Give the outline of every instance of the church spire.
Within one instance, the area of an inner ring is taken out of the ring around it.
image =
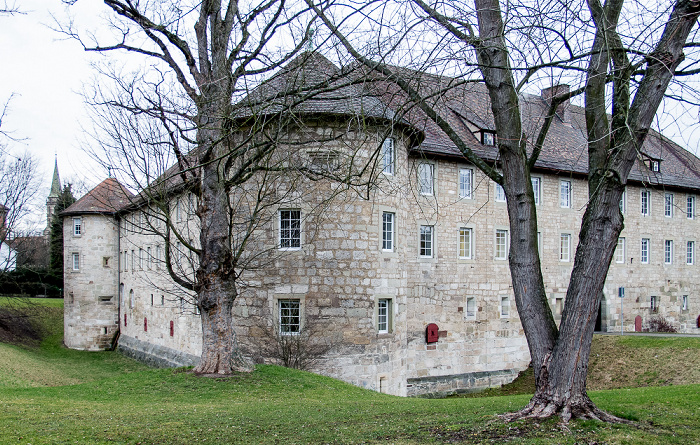
[[[57,162],[57,155],[55,161],[55,166],[53,176],[49,198],[53,197],[57,198],[60,194],[61,190],[61,186]]]

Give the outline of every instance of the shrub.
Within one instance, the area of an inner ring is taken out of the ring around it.
[[[663,317],[659,316],[650,319],[648,323],[649,327],[647,332],[655,332],[676,333],[677,329],[669,322]]]

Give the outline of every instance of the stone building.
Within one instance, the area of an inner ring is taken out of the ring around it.
[[[508,263],[509,228],[503,191],[467,161],[438,127],[417,110],[404,113],[396,103],[396,90],[387,84],[370,92],[350,84],[310,100],[295,109],[300,153],[310,162],[349,151],[366,160],[375,157],[377,174],[364,195],[350,189],[335,193],[332,200],[320,199],[332,189],[301,181],[294,184],[306,191],[280,200],[257,230],[260,244],[266,246],[266,266],[245,273],[246,286],[234,305],[237,338],[244,351],[261,362],[277,359],[269,346],[306,333],[310,346],[326,345],[311,363],[311,370],[379,391],[400,395],[463,391],[506,383],[529,364],[529,353],[513,299]],[[188,292],[175,284],[166,271],[163,239],[157,235],[161,224],[144,198],[134,197],[113,179],[108,179],[64,212],[66,270],[65,341],[70,348],[100,349],[113,344],[117,330],[122,351],[158,365],[194,364],[202,351],[199,313]],[[606,331],[643,329],[651,318],[661,316],[682,332],[700,333],[697,323],[700,289],[696,251],[699,224],[696,203],[700,188],[700,159],[653,131],[641,151],[620,206],[626,221],[607,280],[597,328]],[[568,103],[561,108],[532,174],[538,212],[539,248],[547,293],[556,319],[561,316],[583,211],[588,199],[586,137],[583,110]],[[497,166],[496,136],[484,86],[468,84],[457,86],[435,100],[441,113],[484,160]],[[275,91],[304,77],[304,82],[323,81],[342,72],[320,56],[312,54],[308,60],[296,62],[251,94],[265,97],[264,88]],[[192,212],[193,198],[174,187],[169,199],[169,220],[196,243],[197,221]],[[545,114],[552,89],[537,95],[522,95],[521,106],[527,133],[533,133]],[[174,244],[172,259],[184,275],[191,274],[197,260]],[[430,92],[452,79],[417,72],[416,84]],[[369,117],[361,127],[350,125],[358,116]]]

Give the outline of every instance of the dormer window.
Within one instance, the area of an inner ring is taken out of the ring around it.
[[[657,160],[651,160],[650,158],[649,163],[649,167],[652,172],[659,172],[660,170],[660,162]]]
[[[490,146],[495,146],[496,144],[496,134],[493,132],[482,130],[481,133],[481,142],[483,145]]]

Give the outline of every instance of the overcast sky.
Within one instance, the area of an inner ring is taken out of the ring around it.
[[[27,150],[39,160],[42,177],[42,190],[37,198],[43,204],[49,189],[56,154],[62,182],[68,181],[91,187],[107,177],[107,172],[92,162],[81,150],[82,126],[88,126],[87,112],[80,93],[85,82],[90,82],[94,72],[89,63],[102,56],[85,52],[76,41],[67,40],[49,27],[54,25],[51,13],[65,21],[66,9],[60,0],[18,0],[17,4],[24,13],[0,17],[0,101],[4,102],[13,95],[8,114],[2,123],[3,131],[13,131],[13,136],[25,141],[10,143],[10,152],[17,153]],[[664,134],[697,154],[697,138],[694,134],[699,133],[697,112],[685,112],[681,124],[661,125]],[[75,17],[78,28],[89,28],[96,24],[105,7],[101,1],[81,0],[69,9]]]

